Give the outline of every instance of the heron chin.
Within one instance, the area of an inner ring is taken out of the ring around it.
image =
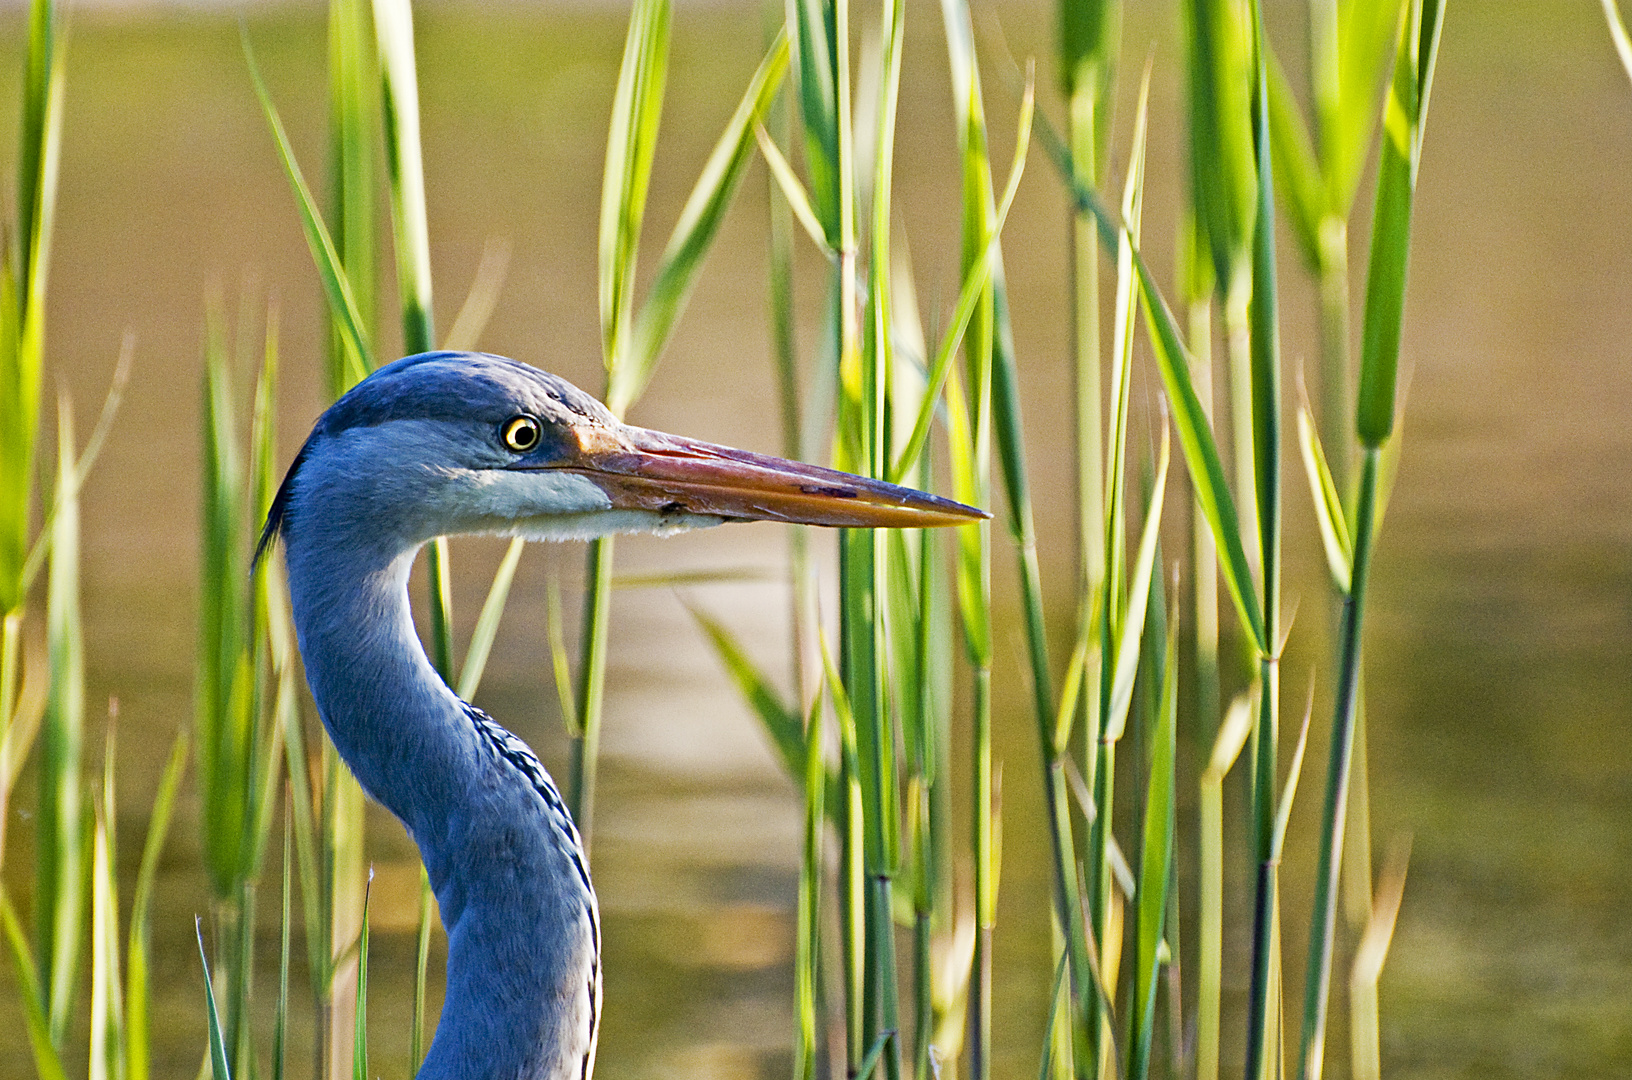
[[[271,508],[256,557],[281,536],[299,645],[312,693],[333,744],[367,792],[402,820],[421,852],[448,936],[447,987],[440,1020],[419,1080],[588,1080],[593,1068],[601,999],[599,919],[583,847],[570,814],[549,775],[526,745],[447,687],[429,662],[412,622],[406,584],[418,548],[438,535],[471,533],[566,541],[627,532],[668,533],[732,521],[767,520],[846,527],[923,527],[959,524],[987,516],[969,507],[890,484],[621,424],[595,399],[555,376],[505,357],[443,352],[409,357],[380,368],[323,413],[291,466]]]

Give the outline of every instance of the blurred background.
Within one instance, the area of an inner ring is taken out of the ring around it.
[[[1451,0],[1418,187],[1404,354],[1409,371],[1402,464],[1380,544],[1367,637],[1373,837],[1414,837],[1407,893],[1382,986],[1384,1071],[1392,1077],[1587,1077],[1632,1073],[1632,283],[1632,92],[1594,0]],[[278,310],[284,368],[282,461],[289,459],[323,402],[321,294],[237,40],[242,17],[307,173],[320,176],[326,136],[324,13],[319,4],[81,3],[71,11],[58,221],[51,272],[47,383],[71,394],[87,427],[127,331],[137,348],[127,400],[84,495],[84,585],[90,714],[119,699],[122,837],[141,837],[167,746],[192,709],[202,339],[206,297]],[[689,602],[723,619],[778,674],[787,652],[786,535],[756,524],[620,545],[620,573],[752,570],[745,580],[689,587],[628,587],[617,592],[594,866],[606,931],[606,1001],[600,1076],[774,1078],[788,1071],[799,799],[684,608]],[[595,251],[603,147],[627,12],[616,2],[425,3],[415,9],[438,322],[451,322],[490,240],[510,245],[510,270],[482,345],[601,389]],[[755,164],[635,423],[759,450],[778,447],[766,301],[765,174]],[[1065,202],[1056,176],[1035,152],[1004,239],[1046,578],[1069,619],[1072,554]],[[996,980],[998,1076],[1033,1076],[1048,991],[1046,836],[1023,825],[1037,805],[1034,733],[1025,717],[997,717],[1006,821]],[[910,2],[895,190],[929,324],[942,322],[958,289],[956,151],[939,9]],[[663,237],[762,52],[761,11],[749,0],[679,2],[647,243]],[[565,750],[545,645],[544,580],[560,570],[574,613],[581,549],[529,549],[478,701],[561,770]],[[205,1041],[192,916],[207,905],[190,784],[159,875],[154,1060],[159,1075],[193,1075]],[[369,856],[376,868],[371,1026],[378,1074],[404,1073],[418,865],[400,826],[371,807]],[[1167,281],[1184,136],[1175,5],[1130,2],[1122,65],[1155,64],[1145,249]],[[1026,0],[976,7],[996,147],[1008,147],[1016,104],[1004,67],[1052,54],[1053,8]],[[1288,461],[1288,608],[1307,598],[1285,670],[1287,706],[1301,699],[1322,634],[1323,572],[1299,463]],[[1289,245],[1282,257],[1285,357],[1315,363],[1314,293]],[[457,632],[466,636],[503,546],[455,542]],[[999,700],[1021,700],[1019,632],[1007,562],[999,555]],[[1294,814],[1286,900],[1307,907],[1316,799]],[[0,101],[15,101],[25,13],[0,15]],[[1298,55],[1303,5],[1277,0],[1266,8],[1283,55]],[[22,1025],[0,1023],[0,1075],[31,1074]],[[1247,941],[1227,941],[1226,992],[1245,995]],[[808,313],[820,296],[819,257],[805,250],[799,268]],[[27,871],[27,828],[16,826],[7,877]],[[16,109],[0,107],[0,146],[15,146]],[[1143,359],[1136,394],[1151,403],[1160,389]],[[9,979],[0,980],[0,1015],[17,1015]],[[1116,146],[1124,146],[1132,100],[1121,102]],[[133,875],[138,852],[128,839],[119,861]]]

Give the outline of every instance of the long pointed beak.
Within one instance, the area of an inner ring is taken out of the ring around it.
[[[824,526],[918,528],[957,525],[990,517],[989,513],[931,494],[830,469],[625,425],[616,429],[585,425],[570,432],[578,446],[550,462],[546,467],[574,472],[596,483],[608,494],[614,508],[714,516],[732,520],[768,520]]]

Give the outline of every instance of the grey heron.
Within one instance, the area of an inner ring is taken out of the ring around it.
[[[289,469],[268,515],[257,556],[281,536],[300,651],[318,711],[338,751],[367,792],[405,824],[425,862],[448,938],[447,985],[440,1023],[418,1076],[423,1080],[587,1080],[593,1067],[601,996],[598,911],[579,834],[551,778],[527,745],[450,690],[432,667],[415,632],[407,594],[409,571],[419,547],[440,534],[479,533],[564,541],[622,532],[667,533],[731,521],[766,520],[853,527],[921,527],[964,523],[987,515],[949,500],[831,470],[624,425],[596,400],[565,381],[515,360],[483,354],[440,352],[408,357],[375,371],[323,413]]]

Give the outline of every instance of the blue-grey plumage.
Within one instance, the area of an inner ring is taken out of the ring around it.
[[[968,507],[894,485],[624,425],[587,394],[554,376],[512,360],[480,354],[433,353],[397,360],[361,382],[323,414],[289,470],[268,517],[261,546],[283,538],[295,626],[309,684],[333,743],[367,792],[404,822],[424,858],[449,940],[446,997],[420,1080],[587,1080],[592,1069],[600,1008],[599,919],[584,852],[569,813],[548,774],[524,744],[451,691],[430,665],[412,623],[406,587],[412,562],[421,545],[440,534],[483,533],[561,540],[633,531],[670,532],[736,520],[776,520],[842,526],[930,526],[962,523],[985,515]]]

